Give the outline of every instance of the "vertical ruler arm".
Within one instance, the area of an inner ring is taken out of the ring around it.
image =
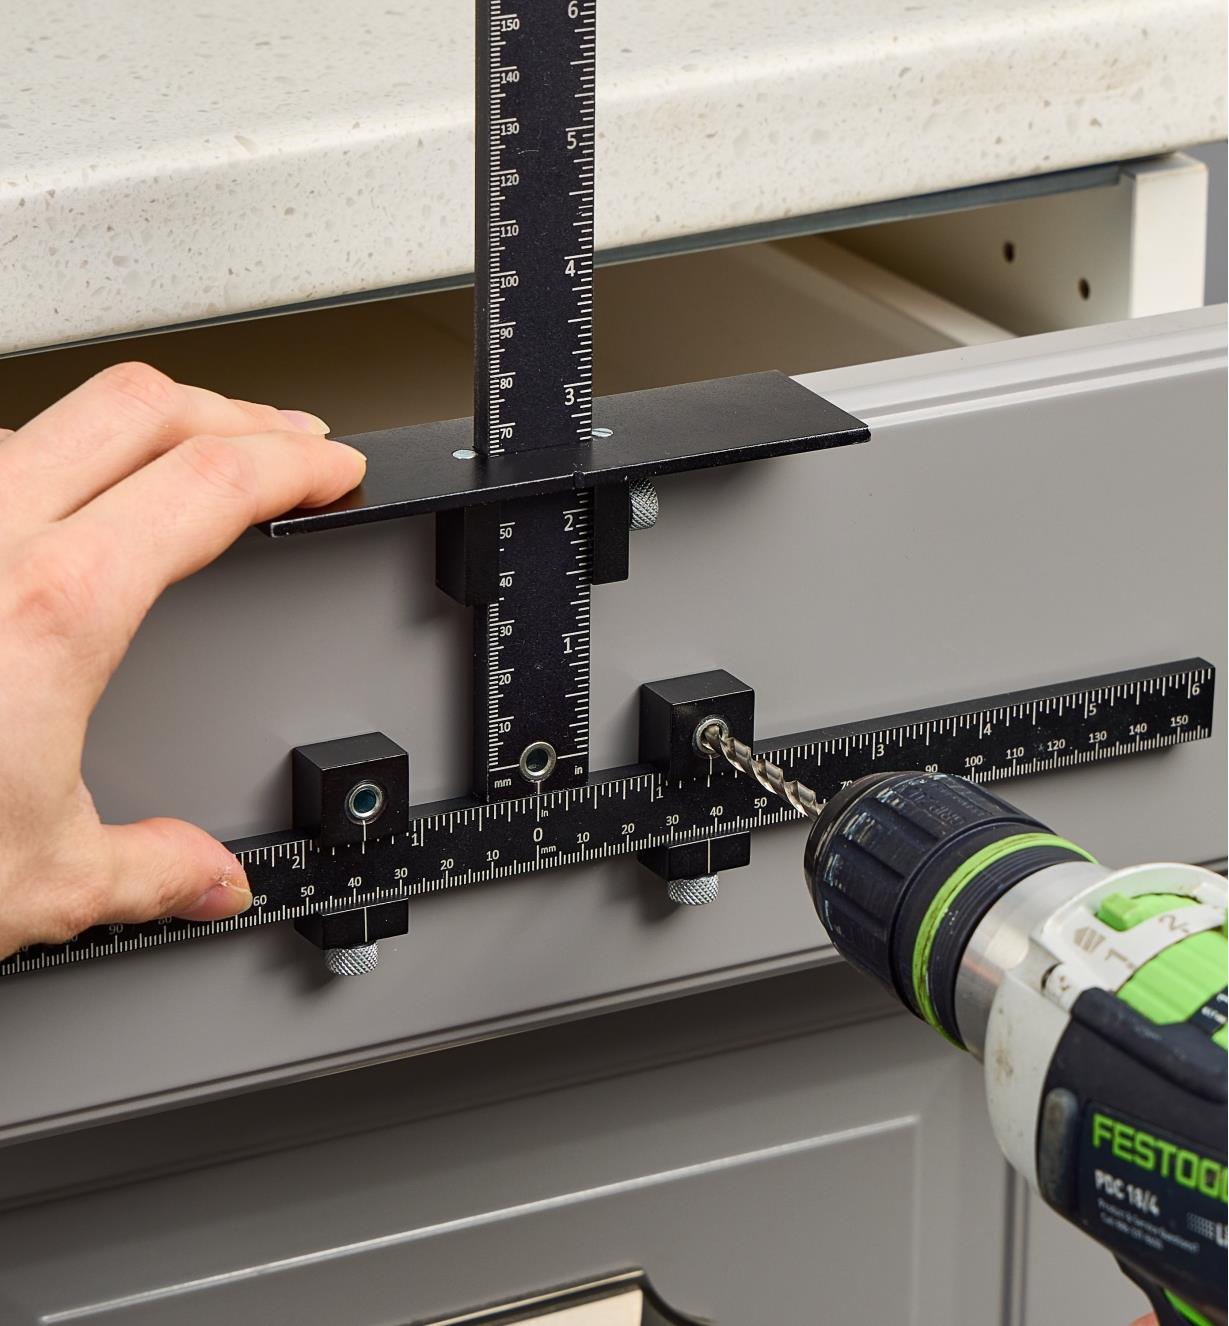
[[[589,441],[592,422],[592,315],[596,0],[477,0],[474,449],[488,455]]]
[[[474,793],[485,800],[525,796],[536,785],[551,791],[587,782],[589,767],[591,493],[576,493],[524,499],[503,505],[500,519],[498,598],[475,612],[474,644]],[[534,748],[545,763],[521,762]],[[544,775],[536,781],[528,777],[536,767]]]
[[[476,0],[475,449],[482,457],[590,441],[592,425],[595,47],[596,0]],[[498,526],[497,565],[487,579],[498,587],[476,608],[474,624],[474,792],[486,801],[582,784],[588,779],[590,592],[592,561],[592,494],[571,493],[507,502],[486,517],[484,527]]]

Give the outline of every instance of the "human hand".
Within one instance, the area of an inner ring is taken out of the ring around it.
[[[242,402],[173,381],[145,364],[125,364],[103,371],[14,433],[0,428],[0,958],[31,942],[62,942],[94,924],[145,921],[168,915],[214,921],[249,907],[252,897],[238,859],[199,828],[170,818],[104,827],[81,777],[81,758],[88,719],[147,611],[163,589],[211,562],[253,524],[300,505],[323,505],[356,486],[366,464],[360,452],[324,437],[328,426],[311,415]]]

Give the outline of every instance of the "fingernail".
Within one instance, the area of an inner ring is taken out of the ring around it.
[[[223,919],[245,911],[252,905],[252,894],[246,883],[223,881],[213,886],[188,908],[177,914],[185,920],[208,921]]]
[[[336,442],[335,445],[351,454],[356,460],[359,466],[358,475],[356,482],[365,474],[367,468],[368,462],[367,456],[361,451],[344,443]]]
[[[326,436],[330,431],[330,425],[316,415],[304,411],[283,409],[278,411],[296,431],[303,431]]]

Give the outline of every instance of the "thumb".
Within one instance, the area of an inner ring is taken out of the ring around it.
[[[106,826],[103,831],[109,852],[111,886],[107,921],[140,922],[171,915],[192,920],[207,921],[224,919],[247,910],[253,900],[242,866],[232,853],[198,827],[178,820],[157,818],[122,826]]]

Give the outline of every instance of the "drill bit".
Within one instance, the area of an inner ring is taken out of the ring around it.
[[[736,769],[749,775],[765,788],[811,819],[818,819],[824,806],[814,790],[796,780],[788,780],[781,768],[765,758],[756,756],[751,747],[731,735],[724,723],[710,722],[705,725],[695,738],[697,747],[707,755],[725,759]]]

